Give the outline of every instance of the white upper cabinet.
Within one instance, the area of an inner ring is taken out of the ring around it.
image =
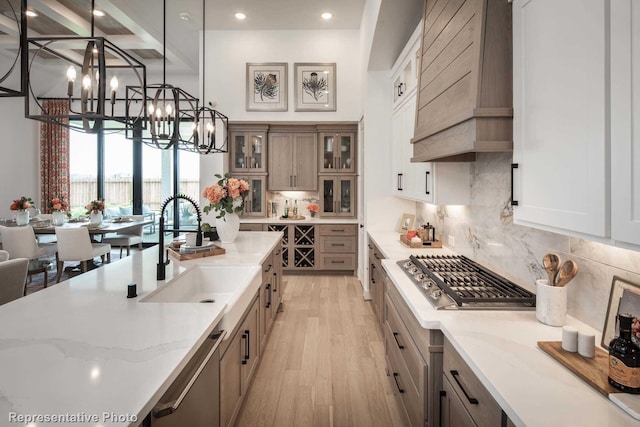
[[[608,74],[607,14],[608,0],[514,0],[513,6],[514,163],[518,166],[513,170],[514,200],[514,219],[516,223],[552,230],[568,231],[602,237],[609,237],[609,179],[607,110],[609,85]]]
[[[611,185],[612,212],[611,233],[613,239],[640,245],[640,3],[636,0],[617,0],[611,2],[611,157],[612,164]]]
[[[470,200],[470,163],[447,163],[411,162],[413,151],[411,140],[414,136],[416,114],[417,92],[416,88],[419,65],[420,39],[422,26],[420,23],[392,69],[392,81],[394,89],[392,124],[392,165],[393,169],[392,186],[392,194],[403,198],[435,204],[468,204]],[[403,81],[400,87],[398,81]]]

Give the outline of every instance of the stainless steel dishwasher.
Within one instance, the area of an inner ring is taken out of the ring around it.
[[[219,380],[220,380],[219,363],[220,356],[218,349],[225,335],[225,331],[216,331],[209,336],[196,353],[152,410],[150,418],[151,425],[161,427],[170,426],[181,427],[185,426],[196,427],[219,427],[220,410],[219,412],[220,393]]]

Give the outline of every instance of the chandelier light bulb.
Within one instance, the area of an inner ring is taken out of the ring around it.
[[[82,85],[83,89],[87,90],[91,88],[91,77],[88,75],[84,75],[82,81]]]
[[[167,116],[171,116],[173,111],[173,108],[171,104],[169,104],[171,103],[167,104],[165,108],[166,114]]]
[[[76,70],[74,66],[69,66],[66,74],[69,82],[75,82],[76,76]]]
[[[119,82],[116,76],[113,76],[111,80],[110,81],[110,85],[111,89],[113,92],[117,91],[119,84]]]
[[[158,120],[162,118],[162,112],[160,108],[159,108],[155,110],[156,116]]]
[[[214,127],[212,123],[210,122],[208,123],[207,123],[206,127],[208,132],[211,133],[214,131]]]
[[[155,109],[153,103],[149,103],[148,106],[148,111],[149,115],[153,116]]]

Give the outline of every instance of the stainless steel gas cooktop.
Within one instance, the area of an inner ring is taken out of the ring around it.
[[[436,309],[472,309],[495,310],[529,310],[535,308],[535,294],[504,278],[469,259],[461,255],[429,255],[425,256],[412,256],[407,260],[398,261],[397,263]]]

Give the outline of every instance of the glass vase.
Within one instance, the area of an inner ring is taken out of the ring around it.
[[[16,225],[25,225],[29,224],[30,220],[30,215],[28,210],[18,210],[16,213]]]

